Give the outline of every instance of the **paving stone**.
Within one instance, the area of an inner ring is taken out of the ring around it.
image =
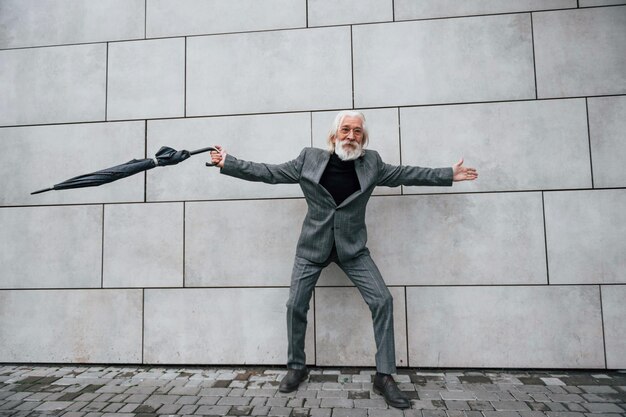
[[[583,406],[592,413],[625,413],[626,409],[622,409],[622,408],[615,404],[609,403],[584,403]]]
[[[40,404],[36,409],[35,407],[35,411],[45,411],[62,410],[66,408],[70,405],[71,405],[71,402],[57,401],[50,401],[48,402],[44,402]]]
[[[311,409],[310,410],[310,417],[330,417],[333,410],[329,409],[313,408]]]
[[[519,413],[521,417],[545,417],[545,414],[539,411],[521,411]]]
[[[383,398],[379,399],[360,399],[354,400],[354,407],[357,408],[368,408],[383,409],[387,408],[387,405]]]
[[[277,390],[273,389],[249,389],[245,391],[244,396],[263,397],[272,397],[276,394]]]
[[[158,408],[158,414],[167,415],[172,414],[176,414],[182,407],[182,405],[178,404],[165,404]]]
[[[270,411],[270,407],[264,406],[255,406],[253,409],[251,414],[257,416],[264,416],[268,415],[269,411]]]
[[[520,417],[519,413],[515,411],[485,411],[483,413],[485,417]]]
[[[221,405],[240,406],[249,405],[250,401],[250,397],[222,397],[217,403],[217,405]]]
[[[317,394],[317,398],[348,398],[348,394],[350,394],[346,391],[318,391]]]
[[[439,409],[435,410],[422,410],[422,413],[423,417],[447,417],[446,411]]]
[[[466,401],[450,400],[446,400],[445,403],[446,407],[451,410],[470,410],[470,408]]]
[[[373,417],[403,417],[405,413],[401,410],[397,409],[388,409],[382,410],[376,409],[369,409],[368,412],[368,416]]]
[[[363,409],[341,408],[336,408],[332,410],[332,417],[365,417],[368,415],[367,410]]]
[[[199,399],[196,403],[196,405],[214,405],[218,402],[221,397],[217,396],[206,396],[204,397],[199,397]]]
[[[465,391],[440,391],[439,393],[442,399],[447,400],[475,400],[476,396],[473,392]]]
[[[198,408],[198,406],[196,405],[183,405],[179,411],[178,411],[180,415],[182,415],[193,414]]]
[[[267,415],[270,416],[290,416],[292,409],[288,407],[270,407],[270,409]]]
[[[232,407],[230,406],[220,406],[214,405],[210,406],[202,405],[196,410],[196,414],[207,415],[226,415],[230,409]]]
[[[578,387],[587,393],[592,394],[599,394],[616,393],[619,391],[616,391],[613,387],[605,385],[593,385],[589,386],[580,386]]]
[[[499,402],[491,402],[492,406],[494,407],[496,411],[530,411],[530,408],[524,402],[514,401],[501,401]]]

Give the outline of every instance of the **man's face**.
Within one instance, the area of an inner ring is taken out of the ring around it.
[[[363,133],[362,120],[358,117],[347,116],[343,118],[338,130],[338,131],[333,140],[335,144],[335,153],[343,160],[353,160],[361,156],[362,149]]]

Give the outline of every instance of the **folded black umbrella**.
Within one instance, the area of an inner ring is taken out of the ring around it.
[[[108,183],[160,166],[174,165],[187,159],[193,155],[209,151],[218,151],[213,147],[209,147],[196,150],[191,152],[186,150],[177,151],[171,147],[162,146],[155,155],[155,159],[134,159],[123,164],[109,168],[71,178],[52,187],[32,192],[31,195],[37,194],[52,190],[58,190],[97,186]],[[206,165],[211,166],[208,162]]]

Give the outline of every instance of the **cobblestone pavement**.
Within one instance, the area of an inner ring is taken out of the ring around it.
[[[95,417],[152,417],[158,415],[336,417],[342,416],[489,417],[593,417],[626,415],[626,372],[533,371],[441,370],[400,369],[396,379],[412,400],[412,408],[404,411],[387,407],[383,399],[371,391],[373,370],[313,368],[308,381],[295,392],[284,395],[277,390],[279,382],[286,372],[284,368],[237,367],[225,369],[210,367],[42,366],[20,365],[0,365],[0,416],[23,417],[32,416]]]

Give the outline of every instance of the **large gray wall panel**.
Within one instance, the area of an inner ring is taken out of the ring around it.
[[[387,109],[370,109],[361,110],[366,119],[370,143],[368,147],[379,152],[384,162],[395,165],[400,165],[400,147],[399,132],[398,109],[394,108]],[[330,111],[328,112],[316,112],[312,113],[312,134],[313,146],[324,149],[327,149],[327,139],[329,131],[336,115],[338,111]],[[378,195],[383,194],[401,194],[401,187],[379,187],[375,189],[374,194]]]
[[[353,31],[354,69],[354,99],[356,107],[367,107],[525,99],[535,98],[530,16],[526,14],[508,15],[354,26]]]
[[[141,363],[142,329],[142,290],[99,290],[73,290],[69,291],[49,290],[32,290],[0,291],[0,357],[2,361],[12,362],[107,363]]]
[[[579,96],[587,95],[626,94],[626,7],[617,6],[566,11],[544,12],[533,13],[534,42],[536,58],[537,90],[539,98]]]
[[[393,20],[393,0],[308,0],[308,20],[309,26],[317,26],[360,23],[388,21]]]
[[[553,192],[545,192],[545,212],[547,248],[550,283],[562,284],[617,283],[626,283],[626,226],[626,189],[608,190]]]
[[[227,152],[240,159],[269,163],[282,163],[296,158],[304,147],[311,146],[310,113],[305,113],[203,118],[156,121],[148,121],[148,154],[153,156],[161,146],[165,145],[180,149],[192,150],[221,144]],[[204,163],[211,158],[206,154],[200,154],[174,167],[168,167],[149,171],[147,181],[147,201],[218,199],[286,197],[302,196],[299,186],[290,184],[269,185],[257,182],[249,182],[222,175],[218,168],[207,168]]]
[[[185,232],[185,286],[289,286],[297,239],[306,211],[306,204],[304,199],[291,200],[241,201],[201,203],[186,203]]]
[[[626,181],[623,162],[626,158],[626,142],[625,138],[626,126],[626,96],[594,98],[588,99],[589,122],[594,187],[626,187]]]
[[[146,29],[148,37],[161,37],[261,30],[306,27],[306,0],[159,0],[147,0],[147,8]]]
[[[81,43],[142,38],[144,37],[144,20],[145,0],[109,0],[101,2],[66,0],[45,1],[31,0],[0,0],[0,48],[11,48],[47,45]]]
[[[437,287],[407,288],[407,306],[410,366],[427,367],[471,367],[604,368],[604,361],[600,298],[598,286],[530,286],[526,287],[465,287],[449,288]]]
[[[585,99],[580,99],[538,101],[404,108],[400,110],[403,164],[435,167],[452,165],[461,157],[465,157],[465,165],[477,167],[480,176],[477,181],[456,183],[451,187],[404,187],[405,193],[426,193],[554,189],[591,187],[591,172]]]
[[[134,158],[143,158],[145,151],[145,122],[116,122],[4,128],[0,128],[0,141],[7,151],[0,153],[0,176],[8,180],[0,182],[0,205],[31,205],[144,201],[144,175],[140,174],[117,182],[96,187],[55,191],[34,195],[29,194],[34,191],[47,188],[73,177],[120,164]]]
[[[475,285],[498,284],[546,284],[545,249],[543,231],[541,194],[537,193],[506,193],[494,195],[484,194],[479,195],[403,196],[371,199],[368,209],[369,246],[385,280],[388,285]]]
[[[350,32],[348,27],[323,28],[212,36],[189,38],[187,42],[187,116],[330,109],[352,107]]]
[[[620,285],[603,285],[601,288],[605,335],[607,368],[612,369],[626,369],[626,311],[624,308],[624,302],[626,299],[626,286]]]
[[[423,0],[419,1],[411,0],[395,0],[395,16],[396,20],[403,20],[433,18],[470,15],[499,13],[522,12],[527,11],[566,8],[577,8],[577,0]]]
[[[219,364],[285,364],[287,357],[286,304],[289,288],[214,289],[197,289],[145,290],[145,328],[144,363]],[[307,328],[306,345],[307,363],[314,363],[313,325]],[[313,309],[309,309],[308,322],[314,321]]]
[[[106,44],[94,44],[92,45],[64,46],[0,51],[0,125],[20,125],[104,120],[106,71]]]
[[[595,6],[612,5],[617,5],[626,4],[626,1],[622,0],[579,0],[579,3],[580,7],[591,7]]]
[[[375,366],[375,358],[376,350],[371,313],[363,298],[356,288],[317,288],[315,302],[316,318],[315,322],[316,340],[316,364],[322,366]],[[396,362],[396,366],[407,366],[406,317],[404,288],[398,287],[389,288],[393,298],[393,304]]]
[[[185,39],[181,38],[111,43],[109,47],[107,120],[123,119],[174,117],[184,115],[185,75]]]
[[[150,287],[183,286],[183,203],[156,203],[154,204],[118,204],[105,206],[104,217],[103,287]]]
[[[100,287],[101,283],[102,223],[102,206],[71,206],[62,207],[0,208],[0,266],[0,288],[75,288]]]

